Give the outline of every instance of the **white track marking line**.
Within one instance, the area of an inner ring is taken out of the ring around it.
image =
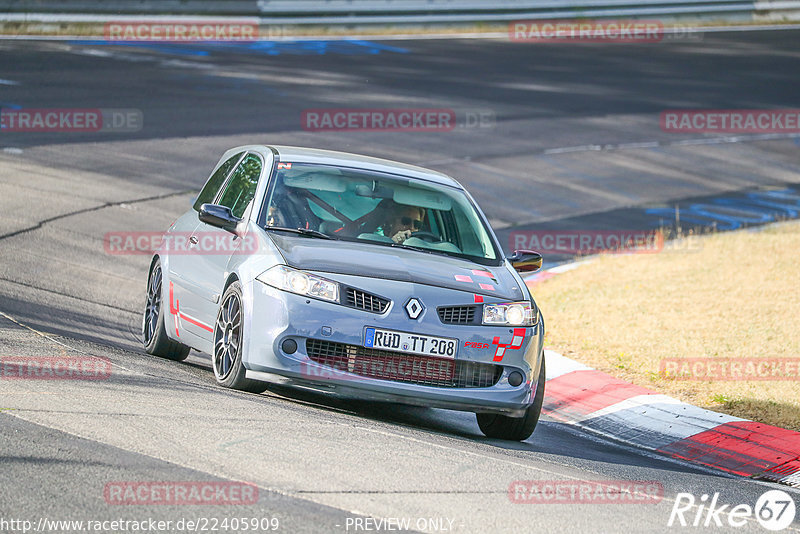
[[[18,321],[13,317],[0,310],[0,315],[10,321],[22,328],[30,331],[46,339],[51,342],[70,350],[80,353],[93,358],[97,358],[97,356],[71,346],[64,343],[48,335]],[[116,363],[110,362],[112,366],[129,372],[133,374],[142,374],[140,373],[136,373],[130,369]]]
[[[707,145],[761,141],[766,140],[789,139],[800,138],[800,133],[774,133],[770,134],[740,135],[686,139],[671,141],[650,141],[600,145],[595,144],[552,148],[543,150],[540,154],[549,155],[593,151],[605,151],[676,146]]]

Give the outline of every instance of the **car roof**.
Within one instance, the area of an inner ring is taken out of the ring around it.
[[[443,185],[447,185],[463,189],[460,183],[451,177],[436,171],[416,166],[379,158],[343,152],[301,147],[274,145],[267,145],[267,149],[272,149],[277,152],[281,161],[286,162],[310,163],[332,165],[357,168],[402,175],[408,177],[420,179]]]

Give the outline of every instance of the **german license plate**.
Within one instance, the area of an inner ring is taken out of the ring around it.
[[[458,345],[457,339],[432,336],[382,329],[371,327],[366,327],[364,347],[400,352],[454,359],[457,353]]]

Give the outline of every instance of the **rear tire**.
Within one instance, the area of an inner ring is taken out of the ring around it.
[[[244,316],[244,312],[242,304],[242,292],[240,283],[236,281],[229,285],[223,295],[214,330],[214,342],[212,358],[212,366],[217,383],[223,387],[255,393],[262,393],[269,387],[266,383],[245,378],[246,370],[242,363],[242,347]]]
[[[487,437],[506,440],[523,441],[530,437],[536,428],[542,409],[546,378],[544,354],[542,354],[540,370],[534,401],[522,417],[513,417],[497,414],[476,414],[477,421],[481,430]]]
[[[159,259],[155,261],[151,270],[148,280],[146,305],[143,316],[142,335],[145,351],[149,354],[176,361],[186,360],[191,348],[170,339],[166,334],[164,319],[164,308],[162,298],[162,287],[163,275]]]

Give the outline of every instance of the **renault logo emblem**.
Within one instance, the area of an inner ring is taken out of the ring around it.
[[[405,310],[411,319],[416,319],[420,316],[424,309],[423,305],[419,300],[415,298],[411,298],[405,306]]]

